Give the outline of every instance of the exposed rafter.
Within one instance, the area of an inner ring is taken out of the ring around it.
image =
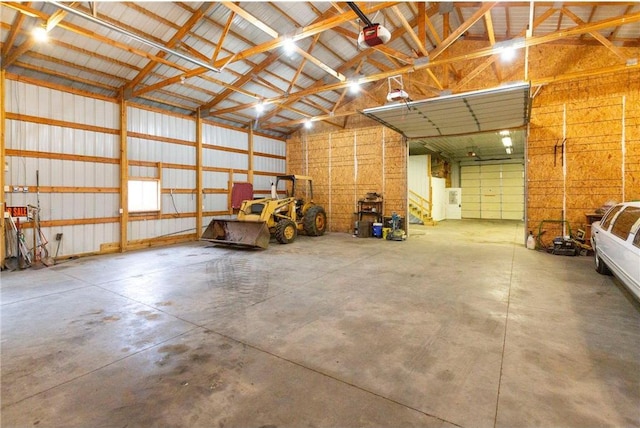
[[[63,8],[55,9],[48,3],[0,3],[9,13],[0,18],[2,33],[2,66],[13,76],[23,73],[93,92],[98,96],[117,99],[123,92],[133,101],[185,114],[199,112],[218,122],[288,134],[299,128],[304,120],[322,121],[333,126],[346,126],[351,100],[358,99],[358,106],[385,103],[386,78],[401,74],[412,98],[439,96],[444,89],[455,91],[481,89],[489,82],[499,83],[521,76],[520,64],[525,64],[525,76],[540,84],[571,78],[636,69],[640,39],[640,6],[634,2],[593,2],[533,3],[528,1],[491,3],[460,1],[447,8],[441,3],[357,2],[365,14],[391,31],[391,42],[362,50],[356,43],[360,29],[354,12],[343,3],[252,3],[227,1],[220,3],[143,2],[99,3],[99,19],[158,44],[145,44],[129,37],[114,37],[108,26],[85,25],[79,17]],[[575,46],[592,47],[600,52],[593,69],[570,73],[574,61],[563,52],[576,52]],[[499,47],[515,38],[530,59],[501,67],[496,60]],[[54,26],[48,45],[34,47],[30,32],[32,25]],[[551,67],[540,67],[540,62],[554,47],[530,49],[540,45],[561,45]],[[348,95],[348,79],[355,76],[364,87],[357,99]],[[298,42],[297,52],[291,57],[283,55],[282,45],[289,36]],[[72,7],[86,14],[96,12],[91,4],[79,3]],[[257,119],[253,107],[262,100],[269,106]],[[203,63],[222,70],[221,74],[208,73]]]

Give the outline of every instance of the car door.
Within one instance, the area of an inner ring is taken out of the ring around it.
[[[595,243],[601,257],[610,268],[612,263],[609,257],[612,245],[612,237],[609,232],[610,227],[616,216],[623,207],[623,205],[616,205],[607,212],[599,223],[599,230],[597,226],[594,230],[596,236]]]
[[[640,288],[638,273],[638,262],[640,259],[640,249],[632,244],[640,224],[640,207],[631,206],[627,206],[616,216],[611,227],[611,237],[608,246],[605,250],[608,251],[608,258],[613,262],[609,265],[620,278],[623,282],[633,288]]]

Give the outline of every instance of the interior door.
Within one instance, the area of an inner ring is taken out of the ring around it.
[[[446,191],[447,192],[446,219],[462,219],[462,188],[447,188]]]

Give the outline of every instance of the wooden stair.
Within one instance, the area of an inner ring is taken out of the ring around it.
[[[413,191],[409,190],[409,213],[413,216],[419,219],[424,225],[434,226],[438,223],[431,218],[431,202],[425,198]]]

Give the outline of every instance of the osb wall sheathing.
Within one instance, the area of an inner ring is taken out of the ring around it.
[[[573,231],[586,226],[586,213],[592,213],[609,201],[640,200],[640,71],[631,71],[624,73],[590,78],[545,86],[533,101],[528,145],[527,180],[528,189],[527,204],[528,211],[527,226],[529,230],[536,230],[541,221],[566,219]]]
[[[358,199],[364,198],[368,192],[382,193],[384,215],[390,215],[394,211],[404,216],[406,209],[406,145],[399,134],[380,126],[364,128],[351,129],[323,132],[299,133],[288,141],[287,148],[288,165],[290,172],[309,175],[313,178],[315,202],[323,206],[327,212],[328,230],[339,232],[353,232],[355,214]]]

